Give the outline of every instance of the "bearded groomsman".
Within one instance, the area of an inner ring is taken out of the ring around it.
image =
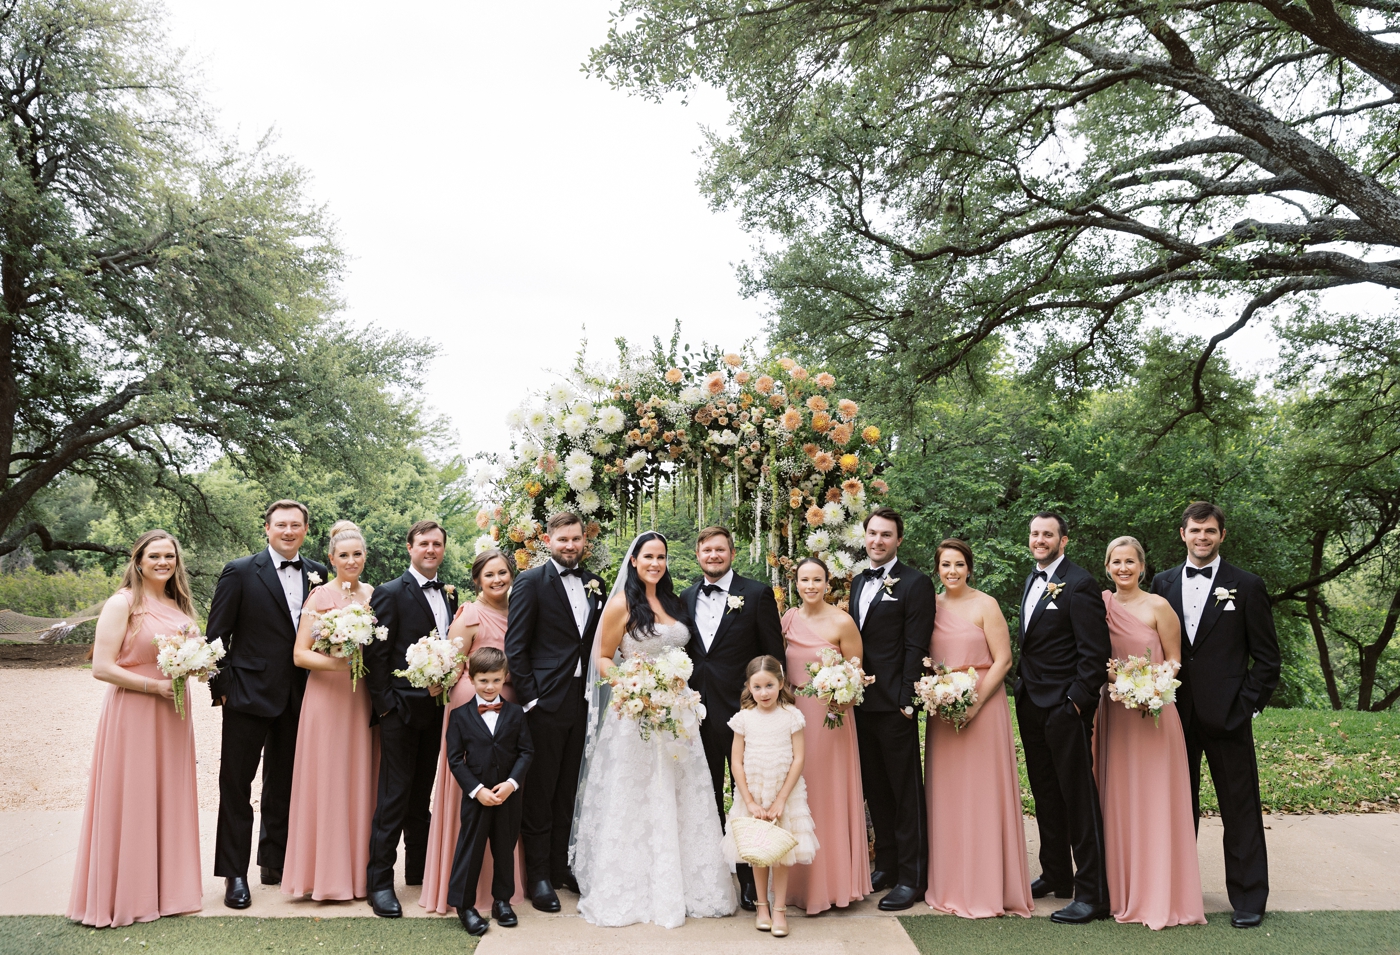
[[[547,912],[561,911],[556,886],[579,892],[568,863],[568,847],[587,727],[585,673],[605,598],[601,579],[580,566],[586,544],[584,523],[577,513],[561,512],[549,518],[543,538],[551,553],[550,561],[519,574],[512,588],[504,643],[514,689],[524,708],[536,755],[524,787],[521,831],[526,867],[526,891],[536,909]]]
[[[723,526],[709,526],[697,534],[696,555],[704,577],[681,594],[701,639],[687,647],[694,663],[689,685],[700,693],[707,715],[701,726],[701,738],[712,779],[721,825],[725,824],[725,768],[734,740],[728,722],[740,710],[740,698],[750,660],[766,654],[784,661],[785,652],[781,621],[773,591],[767,584],[735,574],[732,568],[735,552],[732,532]],[[747,910],[754,911],[756,890],[751,866],[740,862],[735,869],[741,886],[740,905]]]
[[[923,898],[927,885],[926,811],[920,756],[918,725],[913,704],[915,683],[921,677],[934,626],[937,593],[928,577],[897,558],[904,531],[902,516],[890,507],[878,507],[865,519],[865,545],[871,566],[854,579],[848,608],[861,633],[864,651],[863,670],[877,679],[868,687],[855,719],[864,793],[875,832],[875,859],[871,877],[873,890],[892,888],[878,904],[882,911],[906,910]]]
[[[411,567],[399,578],[376,586],[369,603],[381,626],[388,628],[387,639],[372,641],[364,650],[372,712],[371,722],[380,727],[380,752],[376,807],[372,823],[367,879],[368,900],[376,916],[394,918],[403,914],[394,890],[394,871],[401,834],[405,845],[405,880],[408,885],[422,885],[431,818],[430,803],[437,767],[444,709],[433,698],[437,693],[413,686],[393,671],[406,669],[408,648],[433,630],[445,637],[457,607],[455,588],[438,580],[438,570],[445,556],[446,531],[434,520],[420,520],[410,527],[406,538]]]
[[[1041,875],[1031,886],[1035,899],[1052,894],[1074,900],[1051,915],[1055,922],[1081,924],[1110,917],[1102,818],[1091,753],[1093,719],[1112,650],[1101,588],[1088,572],[1066,558],[1067,522],[1056,512],[1041,512],[1030,521],[1029,547],[1037,566],[1024,583],[1018,640],[1022,652],[1014,690],[1018,720],[1040,836]]]
[[[221,638],[228,650],[219,673],[209,681],[213,705],[222,707],[222,736],[214,874],[225,878],[225,905],[239,910],[252,904],[247,875],[251,851],[253,812],[251,804],[252,781],[262,761],[263,780],[260,801],[261,822],[257,858],[263,885],[280,884],[284,862],[297,731],[307,672],[293,663],[293,650],[303,602],[311,585],[324,581],[327,567],[298,554],[308,530],[308,508],[293,500],[278,500],[267,507],[264,527],[268,548],[228,563],[223,569],[211,601],[206,630],[208,638]]]
[[[1185,734],[1196,818],[1199,823],[1200,760],[1204,752],[1218,797],[1223,827],[1227,892],[1233,908],[1232,925],[1241,929],[1260,925],[1268,897],[1268,871],[1256,757],[1251,720],[1263,710],[1280,679],[1281,658],[1269,599],[1262,579],[1223,560],[1218,552],[1225,538],[1225,514],[1221,508],[1208,502],[1194,502],[1184,510],[1179,533],[1186,547],[1187,561],[1154,576],[1152,591],[1167,598],[1182,623],[1182,666],[1176,702]]]

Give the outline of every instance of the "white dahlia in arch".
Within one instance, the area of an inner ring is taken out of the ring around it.
[[[615,406],[607,406],[598,411],[597,423],[600,430],[607,434],[614,434],[622,430],[627,422],[623,411]]]
[[[565,479],[570,488],[577,492],[585,490],[592,486],[593,476],[592,468],[585,465],[567,468]]]

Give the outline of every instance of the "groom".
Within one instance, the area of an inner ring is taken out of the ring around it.
[[[704,577],[681,594],[701,639],[688,647],[694,664],[689,685],[700,693],[707,715],[701,725],[701,738],[712,779],[721,825],[725,824],[725,768],[734,740],[728,722],[740,710],[740,697],[750,660],[766,654],[785,660],[784,639],[775,597],[768,585],[733,573],[732,566],[735,552],[732,534],[725,526],[709,526],[697,534],[696,555]],[[735,867],[741,886],[740,905],[747,910],[755,909],[755,886],[751,866],[741,862]]]
[[[524,708],[536,755],[523,791],[521,832],[526,866],[526,890],[535,909],[547,912],[561,911],[556,886],[579,891],[568,864],[568,847],[586,732],[587,714],[584,677],[605,598],[601,579],[580,566],[586,543],[584,523],[576,513],[562,512],[549,517],[543,537],[552,559],[517,576],[512,589],[504,642],[514,689]]]
[[[1204,752],[1218,796],[1223,826],[1227,892],[1233,908],[1232,925],[1241,929],[1260,925],[1268,894],[1267,859],[1251,720],[1262,711],[1280,679],[1281,658],[1268,596],[1262,579],[1222,560],[1219,551],[1226,535],[1224,510],[1209,502],[1194,502],[1182,514],[1180,534],[1188,552],[1186,562],[1155,575],[1151,590],[1167,598],[1182,623],[1182,666],[1176,700],[1185,735],[1195,813],[1199,822],[1200,759]]]

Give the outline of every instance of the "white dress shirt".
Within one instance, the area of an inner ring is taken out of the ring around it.
[[[499,717],[499,711],[489,711],[479,714],[493,736]],[[479,783],[468,795],[468,799],[475,799],[480,790],[486,787]],[[520,788],[513,778],[508,778],[507,782],[511,783],[513,787],[512,793]],[[465,705],[476,705],[478,699],[474,698]],[[495,700],[486,700],[489,704]]]
[[[433,613],[439,637],[446,637],[450,622],[446,598],[440,587],[423,589],[424,595]],[[410,565],[410,571],[421,590],[425,582],[437,579],[436,575],[431,578],[426,577],[415,568]]]
[[[293,566],[281,567],[281,563],[286,560],[269,545],[268,552],[273,562],[272,564],[282,585],[294,629],[298,628],[303,602],[303,583],[302,572]],[[300,555],[296,554],[292,560],[300,560]]]
[[[562,576],[566,568],[557,561],[551,558],[555,568],[566,591],[577,627],[581,637],[586,627],[589,614],[588,600],[584,582],[578,575]],[[574,677],[582,676],[581,658],[575,669]]]
[[[696,623],[704,648],[708,651],[716,635],[728,607],[728,598],[734,575],[732,569],[712,584],[720,589],[707,595],[702,588],[697,597],[696,604]],[[702,584],[710,584],[707,578]]]
[[[1214,560],[1206,566],[1211,568],[1211,577],[1206,577],[1203,573],[1187,578],[1186,568],[1196,566],[1188,561],[1182,572],[1182,604],[1185,627],[1188,639],[1193,645],[1203,611],[1217,584],[1221,557],[1217,554]]]
[[[859,624],[863,629],[868,611],[878,595],[884,592],[883,579],[877,580],[866,578],[860,597],[859,614],[860,612]],[[883,570],[886,579],[897,560],[896,556],[879,565],[872,565],[870,570]]]
[[[1063,553],[1048,566],[1036,569],[1046,571],[1046,579],[1035,577],[1027,593],[1023,607],[1023,613],[1022,630],[1028,627],[1030,619],[1037,604],[1047,589],[1049,579],[1053,578],[1059,565],[1065,559]]]

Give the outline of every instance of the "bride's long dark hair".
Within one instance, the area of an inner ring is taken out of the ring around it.
[[[629,613],[627,627],[628,631],[656,636],[656,616],[647,597],[646,586],[639,576],[634,561],[645,544],[659,540],[669,554],[669,546],[665,537],[657,531],[647,531],[637,538],[632,549],[632,560],[628,560],[624,570],[626,577],[624,588]],[[657,598],[669,616],[684,623],[695,637],[695,627],[683,601],[676,595],[668,566],[656,586]]]

